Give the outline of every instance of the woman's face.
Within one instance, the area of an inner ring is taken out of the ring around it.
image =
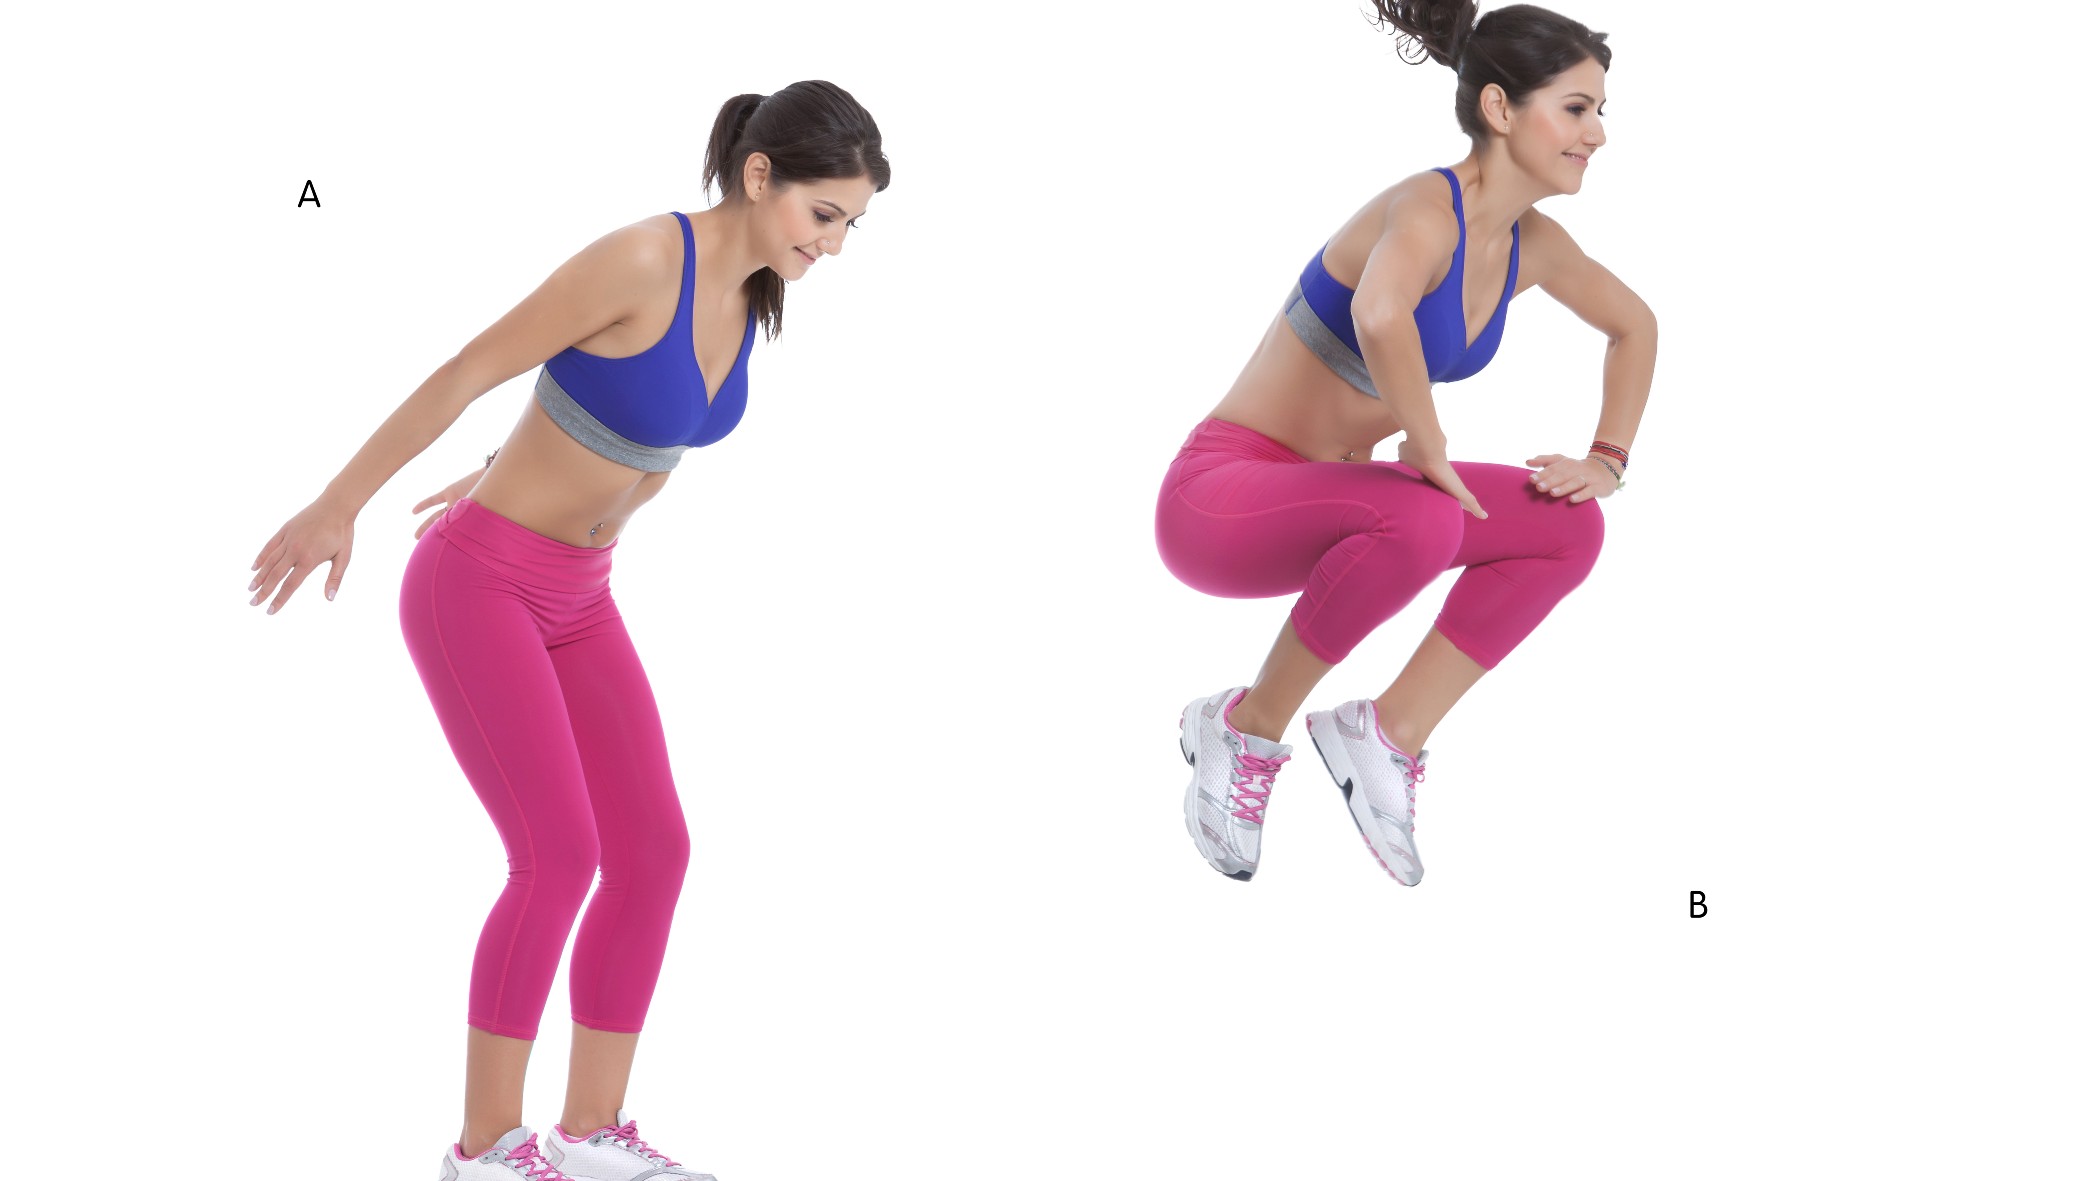
[[[758,229],[763,262],[789,282],[804,276],[822,256],[839,254],[852,223],[864,213],[876,190],[872,181],[866,175],[786,184],[767,178],[758,187],[754,224]]]
[[[1524,104],[1510,111],[1509,151],[1520,166],[1551,190],[1571,195],[1579,190],[1591,156],[1606,140],[1600,112],[1605,100],[1605,70],[1597,61],[1586,58],[1528,95]]]

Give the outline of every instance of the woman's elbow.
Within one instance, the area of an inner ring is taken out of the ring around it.
[[[1635,305],[1626,316],[1622,318],[1608,336],[1613,344],[1632,338],[1638,338],[1652,341],[1658,338],[1658,323],[1651,309],[1636,297]]]
[[[1351,309],[1353,325],[1359,342],[1389,343],[1403,332],[1411,332],[1413,328],[1412,313],[1384,303],[1367,303],[1359,298]]]

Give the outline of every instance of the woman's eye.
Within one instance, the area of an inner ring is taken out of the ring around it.
[[[833,216],[818,211],[815,216],[818,221],[823,224],[829,224],[834,220]]]

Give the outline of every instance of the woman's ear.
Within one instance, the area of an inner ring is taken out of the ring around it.
[[[1489,83],[1482,88],[1480,99],[1481,112],[1489,131],[1507,133],[1512,129],[1513,107],[1506,92],[1499,84]]]
[[[755,202],[770,177],[770,159],[762,152],[752,152],[744,162],[742,181],[747,198]]]

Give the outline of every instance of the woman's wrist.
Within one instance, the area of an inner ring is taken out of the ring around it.
[[[1596,463],[1610,473],[1619,488],[1623,488],[1625,483],[1624,472],[1623,468],[1614,464],[1610,458],[1601,453],[1593,451],[1585,457],[1588,460]]]
[[[325,507],[343,518],[354,519],[369,500],[369,496],[360,497],[354,492],[340,488],[331,482],[315,500],[315,504]]]

